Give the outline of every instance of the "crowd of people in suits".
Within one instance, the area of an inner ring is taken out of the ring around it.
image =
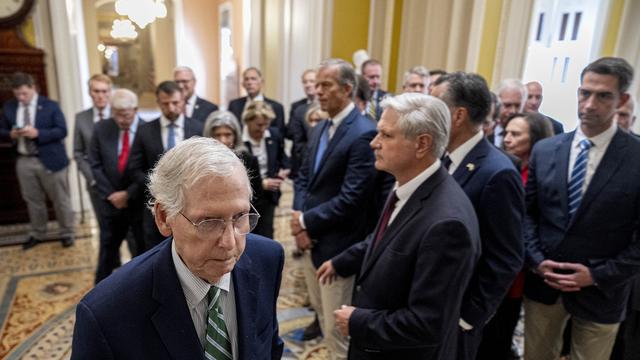
[[[295,188],[289,227],[304,267],[304,278],[316,319],[304,332],[304,340],[322,336],[332,359],[510,359],[521,355],[511,341],[523,307],[525,316],[525,359],[555,359],[566,353],[573,359],[629,359],[638,354],[640,242],[640,184],[640,141],[632,131],[635,101],[628,93],[634,70],[621,58],[601,58],[582,70],[578,92],[578,128],[566,134],[560,122],[539,112],[544,93],[541,83],[504,79],[494,94],[480,75],[414,67],[404,72],[402,94],[393,95],[382,90],[382,64],[370,58],[358,70],[341,59],[330,59],[301,75],[305,97],[291,104],[287,120],[283,106],[263,93],[263,78],[259,68],[249,67],[242,74],[242,85],[248,95],[231,101],[225,110],[195,94],[196,76],[189,67],[176,67],[173,80],[159,83],[155,94],[161,117],[147,122],[138,116],[138,96],[126,88],[113,91],[110,78],[100,73],[91,77],[88,88],[94,106],[76,115],[73,155],[85,179],[100,231],[100,246],[95,283],[100,283],[121,265],[119,249],[125,239],[133,257],[159,250],[169,259],[172,247],[164,239],[176,235],[169,213],[159,218],[158,200],[150,186],[166,186],[189,174],[151,178],[164,154],[195,136],[215,139],[239,158],[249,174],[252,210],[258,215],[251,227],[252,233],[274,239],[274,219],[284,181],[291,178]],[[53,201],[65,246],[73,246],[73,223],[67,177],[68,160],[62,143],[68,131],[58,104],[37,94],[32,77],[18,72],[11,80],[16,99],[4,104],[0,135],[14,140],[19,154],[16,168],[22,193],[29,209],[31,229],[25,250],[39,244],[46,231],[45,195]],[[161,199],[160,204],[186,203],[184,191]],[[181,215],[197,228],[212,219]],[[83,330],[94,331],[95,324],[85,322]],[[237,337],[229,347],[238,351]],[[118,288],[127,282],[120,276]],[[293,142],[288,152],[285,139]]]

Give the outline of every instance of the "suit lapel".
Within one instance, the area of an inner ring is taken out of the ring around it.
[[[328,127],[329,123],[328,121],[323,121],[320,126],[321,126],[321,130],[320,130],[318,135],[311,139],[314,141],[311,147],[311,151],[309,155],[309,171],[311,175],[309,183],[309,188],[315,180],[317,173],[315,170],[316,166],[315,167],[316,157],[320,140],[326,128]],[[318,172],[320,171],[320,167],[318,167]],[[329,146],[327,145],[327,151]],[[322,164],[319,165],[322,166]]]
[[[258,354],[255,354],[256,334],[255,324],[252,319],[256,319],[257,307],[257,297],[256,290],[260,285],[260,279],[251,268],[252,262],[248,255],[245,253],[237,264],[232,272],[233,285],[235,293],[236,309],[236,316],[238,328],[238,360],[258,358]]]
[[[38,99],[36,109],[36,113],[34,119],[34,124],[31,124],[35,127],[38,128],[38,125],[41,121],[43,105],[42,104],[44,100],[42,96],[38,96]]]
[[[613,175],[622,164],[625,158],[624,155],[628,140],[622,132],[622,130],[618,129],[600,162],[584,194],[581,203],[572,219],[573,221],[580,216],[605,186]]]
[[[482,159],[485,158],[491,145],[484,138],[480,142],[473,147],[453,173],[453,177],[460,186],[464,188],[465,185],[474,173],[476,173],[482,163]]]
[[[441,167],[418,187],[410,197],[397,215],[393,222],[389,225],[379,243],[373,248],[373,240],[367,251],[359,280],[364,278],[380,256],[391,242],[395,239],[400,231],[422,208],[422,204],[430,195],[433,190],[445,179],[448,174],[445,169]],[[380,226],[379,220],[373,235],[374,237]]]
[[[571,146],[572,141],[575,134],[575,132],[567,134],[564,137],[558,140],[554,153],[555,154],[554,161],[550,170],[555,170],[554,177],[555,178],[553,183],[558,185],[558,192],[562,213],[568,216],[568,171]]]
[[[337,145],[349,130],[355,119],[358,113],[357,108],[354,108],[342,121],[336,129],[333,135],[327,145],[327,147],[320,161],[320,165],[318,167],[318,173],[320,172],[326,160],[336,148]],[[325,127],[323,127],[323,131],[329,123],[327,121]],[[315,160],[315,156],[313,159]]]
[[[109,162],[110,166],[113,166],[113,173],[119,174],[118,167],[118,153],[119,133],[119,129],[115,121],[109,120],[112,122],[108,128],[108,133],[104,135],[109,137],[107,141],[108,147],[107,151],[108,155]],[[118,181],[120,180],[121,176],[118,176]]]
[[[153,267],[153,288],[152,298],[158,302],[158,306],[151,319],[161,339],[172,358],[203,359],[204,352],[196,333],[188,308],[173,262],[171,252],[171,239],[162,245],[161,254],[155,261]]]
[[[153,165],[165,151],[162,135],[161,128],[161,123],[160,119],[156,119],[158,120],[150,123],[152,127],[151,126],[150,137],[158,139],[156,140],[150,139],[150,144],[156,147],[154,152],[158,157],[149,159],[150,163]]]
[[[277,148],[276,150],[277,145],[271,137],[265,138],[267,157],[267,165],[268,175],[275,176],[277,175],[277,169],[276,158]]]

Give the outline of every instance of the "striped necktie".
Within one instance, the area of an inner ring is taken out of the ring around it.
[[[205,358],[211,360],[229,360],[233,359],[231,342],[224,319],[221,304],[221,289],[215,286],[211,286],[208,295],[209,303],[209,307],[207,323],[205,347],[204,350]]]
[[[568,185],[568,189],[569,217],[572,218],[581,203],[583,192],[583,187],[586,175],[589,150],[593,144],[589,139],[584,139],[579,142],[580,151],[577,157],[571,174],[571,178]]]
[[[376,120],[377,118],[377,111],[376,98],[375,93],[374,93],[370,100],[367,108],[367,112],[371,119]]]

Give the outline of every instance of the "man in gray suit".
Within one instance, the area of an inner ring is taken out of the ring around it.
[[[95,74],[89,80],[89,94],[93,102],[93,106],[76,114],[75,120],[74,139],[74,156],[78,169],[85,179],[87,184],[87,188],[96,217],[100,226],[101,222],[99,214],[97,214],[99,199],[96,187],[96,182],[92,173],[89,161],[89,155],[91,138],[93,133],[94,124],[101,120],[111,118],[110,100],[112,89],[112,81],[107,75],[101,74]]]

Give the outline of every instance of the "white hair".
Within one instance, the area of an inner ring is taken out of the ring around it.
[[[130,90],[122,88],[114,91],[111,97],[111,107],[114,109],[132,109],[138,107],[138,98],[136,94]]]
[[[173,71],[174,75],[178,72],[189,72],[195,80],[195,74],[193,70],[190,67],[186,66],[176,66]]]
[[[228,147],[214,139],[202,137],[193,137],[181,142],[162,156],[149,175],[148,187],[152,198],[148,204],[153,213],[156,202],[161,205],[169,218],[175,216],[184,209],[185,192],[201,179],[207,177],[228,177],[238,175],[237,170],[242,168],[241,175],[246,183],[249,196],[252,192],[247,172],[242,162],[235,153],[231,151]]]
[[[403,84],[406,84],[410,76],[413,74],[417,75],[421,77],[427,81],[427,85],[428,85],[429,79],[429,70],[423,66],[415,66],[406,71],[403,76]]]
[[[520,111],[522,111],[526,102],[528,96],[528,92],[526,87],[519,79],[511,78],[502,80],[496,92],[499,98],[501,97],[501,93],[506,90],[516,90],[520,91],[522,99]]]
[[[397,112],[400,116],[398,123],[400,129],[406,138],[413,139],[422,134],[428,134],[432,136],[434,145],[433,150],[433,155],[439,158],[443,154],[449,139],[450,123],[450,111],[446,104],[441,100],[433,96],[417,93],[406,93],[392,97],[388,97],[380,103],[383,108],[391,108]]]

